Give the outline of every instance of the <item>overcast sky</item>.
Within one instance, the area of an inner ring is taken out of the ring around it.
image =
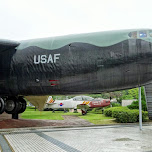
[[[115,30],[121,29],[142,28],[152,28],[152,0],[0,0],[0,38],[3,39],[21,40],[26,39],[45,37],[50,37],[54,36],[71,34],[80,33],[84,33],[100,31]]]

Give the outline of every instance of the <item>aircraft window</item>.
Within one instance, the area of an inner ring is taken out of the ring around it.
[[[152,37],[152,31],[149,31],[149,36]]]
[[[77,101],[82,101],[82,97],[80,96],[78,96],[73,99]]]
[[[94,98],[91,97],[87,98],[87,100],[94,100],[92,99]]]
[[[137,32],[135,30],[134,32],[131,32],[127,35],[132,38],[137,38]]]
[[[88,100],[93,100],[93,98],[92,97],[84,96],[81,98],[84,100],[90,101]]]
[[[139,37],[142,38],[147,37],[147,32],[145,31],[139,31]]]

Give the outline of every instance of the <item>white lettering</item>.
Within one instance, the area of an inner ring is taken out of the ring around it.
[[[52,55],[50,53],[47,63],[51,62],[52,64],[53,62]]]
[[[52,57],[52,55],[50,53],[49,56],[46,55],[39,55],[37,56],[37,55],[34,55],[34,64],[39,64],[39,63],[56,63],[58,59],[59,60],[59,56],[60,56],[60,54],[54,54],[54,56]],[[54,58],[53,57],[54,57]]]
[[[36,59],[36,55],[34,55],[34,64],[39,64],[40,62],[40,55],[38,55],[38,60]]]
[[[41,55],[41,63],[46,63],[47,62],[47,58],[46,60],[47,56],[45,55]]]
[[[56,60],[60,58],[59,57],[57,57],[61,55],[59,54],[54,54],[54,63],[56,63]]]

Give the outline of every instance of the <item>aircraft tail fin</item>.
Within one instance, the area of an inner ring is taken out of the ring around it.
[[[46,103],[50,104],[54,103],[54,101],[52,97],[53,96],[49,96]]]

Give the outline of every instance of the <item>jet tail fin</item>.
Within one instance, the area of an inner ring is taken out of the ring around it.
[[[151,119],[152,121],[152,83],[150,84],[145,85],[145,95],[147,106],[148,113],[149,119]]]
[[[46,103],[50,104],[54,103],[54,101],[52,97],[53,96],[49,96]]]

